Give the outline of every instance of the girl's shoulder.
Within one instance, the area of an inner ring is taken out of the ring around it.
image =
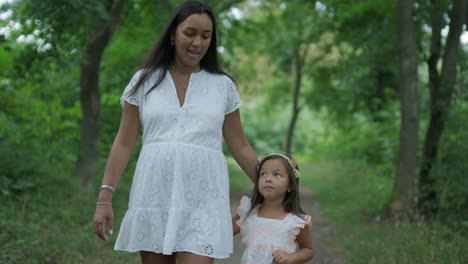
[[[244,218],[250,209],[251,207],[251,201],[250,197],[246,196],[243,196],[240,201],[240,204],[238,209],[238,213],[241,218]]]
[[[243,224],[246,219],[249,218],[249,212],[251,208],[251,200],[249,197],[245,196],[243,196],[240,201],[240,204],[237,210],[237,215],[239,216],[239,220],[236,222],[240,228]]]
[[[290,214],[293,216],[288,219],[290,219],[290,223],[295,227],[303,228],[306,226],[310,226],[312,225],[311,216],[306,214],[300,215]]]
[[[291,235],[295,236],[294,237],[298,236],[302,229],[303,230],[306,226],[310,227],[311,225],[311,217],[308,215],[301,215],[299,216],[291,213],[292,217],[289,217],[288,225],[288,229]]]
[[[243,203],[249,203],[250,205],[251,201],[251,198],[247,196],[243,195],[245,196],[242,196],[240,201],[241,205]]]

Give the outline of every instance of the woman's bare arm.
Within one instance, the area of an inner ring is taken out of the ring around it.
[[[223,126],[223,134],[227,145],[234,158],[239,165],[254,183],[255,180],[256,168],[258,161],[256,154],[247,139],[244,133],[241,122],[239,110],[235,110],[235,111],[225,116],[225,120]]]

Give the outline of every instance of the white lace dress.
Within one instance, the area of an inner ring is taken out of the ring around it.
[[[311,225],[311,217],[305,214],[303,219],[291,213],[290,213],[282,220],[273,219],[258,217],[257,214],[258,206],[249,214],[247,214],[251,206],[251,199],[245,196],[241,198],[238,214],[241,218],[235,223],[241,228],[242,241],[245,245],[245,250],[242,256],[241,264],[269,264],[273,263],[272,253],[276,250],[283,250],[289,253],[296,252],[298,249],[296,238],[302,228],[306,225]]]
[[[226,161],[222,151],[222,127],[225,115],[234,111],[242,104],[235,86],[226,75],[212,74],[203,70],[191,74],[184,104],[180,106],[173,80],[168,72],[160,85],[145,96],[145,94],[156,80],[159,73],[155,73],[136,93],[130,96],[129,91],[136,83],[142,71],[135,74],[121,97],[121,105],[125,101],[139,107],[140,120],[143,131],[142,145],[134,175],[127,211],[121,224],[119,233],[114,249],[132,252],[145,251],[167,254],[184,251],[214,258],[227,258],[232,253],[233,247],[232,227],[229,198],[229,179]]]

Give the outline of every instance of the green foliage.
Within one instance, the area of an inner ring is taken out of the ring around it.
[[[261,107],[250,108],[244,107],[243,111],[241,109],[244,131],[251,144],[258,154],[262,153],[265,154],[271,152],[277,152],[282,150],[282,144],[287,126],[288,118],[287,112],[280,112],[279,107],[270,107],[268,108],[259,106]]]
[[[10,70],[11,70],[12,64],[12,58],[10,54],[6,51],[4,47],[0,46],[0,75],[1,75]]]
[[[280,103],[272,104],[272,102],[265,101],[262,103],[258,102],[256,106],[247,105],[242,107],[241,112],[243,127],[245,133],[250,143],[259,156],[272,152],[282,152],[290,117],[290,111],[284,111],[293,107],[288,103],[282,104]],[[312,156],[316,149],[319,140],[319,136],[323,123],[321,120],[314,120],[315,114],[307,108],[303,108],[299,117],[294,133],[294,137],[292,151],[294,155],[307,155]],[[277,98],[278,102],[284,99]]]
[[[358,159],[378,168],[379,173],[388,177],[393,176],[394,162],[398,145],[399,125],[399,118],[396,104],[393,110],[379,113],[384,119],[392,121],[377,123],[372,121],[368,116],[361,114],[355,114],[348,120],[342,120],[340,124],[336,126],[335,121],[324,121],[321,129],[317,130],[315,136],[316,140],[315,149],[309,157],[316,159]],[[325,112],[318,115],[322,120],[326,120],[330,113]]]
[[[328,0],[323,2],[331,14],[335,23],[333,30],[326,35],[319,44],[319,50],[323,52],[322,56],[310,61],[313,73],[315,86],[319,88],[312,91],[308,97],[316,107],[327,106],[331,114],[335,114],[340,118],[347,117],[357,112],[365,114],[376,120],[381,121],[375,114],[390,106],[396,101],[398,92],[396,84],[397,66],[396,34],[396,23],[394,17],[395,1],[373,1],[369,0],[347,1]]]
[[[45,172],[44,160],[40,158],[39,153],[32,152],[31,149],[26,146],[9,142],[6,139],[3,135],[3,130],[0,139],[0,196],[4,197],[9,196],[14,197],[23,192],[31,191],[37,187],[38,178]],[[0,125],[5,128],[9,129],[7,122],[0,117]]]
[[[253,184],[246,174],[244,173],[238,165],[233,158],[228,158],[227,161],[229,171],[230,183],[230,193],[235,195],[238,194],[242,194],[246,195],[250,193],[252,191],[253,185]]]
[[[59,164],[62,168],[69,167],[75,157],[73,147],[79,135],[77,129],[78,125],[77,121],[80,116],[79,109],[75,107],[73,98],[74,90],[69,88],[73,86],[73,71],[68,67],[61,67],[60,62],[33,55],[37,51],[31,52],[22,47],[13,50],[9,55],[14,58],[12,67],[0,73],[0,88],[2,92],[0,99],[0,135],[1,149],[0,153],[1,191],[3,195],[13,198],[25,192],[29,192],[37,187],[42,177],[49,172],[50,164],[60,160]],[[26,66],[17,58],[31,56],[30,63]],[[13,47],[13,43],[6,43]]]
[[[4,93],[0,105],[5,106],[1,108],[0,117],[0,140],[1,144],[0,149],[0,179],[1,183],[0,188],[2,195],[13,196],[36,187],[37,181],[40,171],[44,169],[44,165],[45,160],[36,149],[31,140],[31,133],[35,133],[34,125],[24,121],[28,118],[24,116],[25,111],[20,112],[23,114],[14,114],[14,108],[26,106],[21,101],[25,102],[32,101],[28,98],[14,98],[11,94],[12,91],[10,85],[3,86]],[[30,130],[25,133],[24,128]]]
[[[72,32],[79,33],[84,27],[89,28],[93,20],[97,18],[106,18],[108,15],[106,9],[106,1],[102,0],[69,0],[65,1],[61,0],[53,0],[41,1],[25,0],[20,2],[20,6],[18,6],[17,13],[20,14],[28,15],[26,19],[36,19],[41,23],[49,24],[59,36],[66,32]]]

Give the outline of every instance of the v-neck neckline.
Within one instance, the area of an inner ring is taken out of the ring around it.
[[[192,81],[193,83],[193,78],[199,74],[204,70],[202,69],[199,71],[190,73],[189,76],[188,82],[187,83],[187,87],[185,92],[184,101],[181,103],[180,99],[177,93],[177,88],[174,80],[170,71],[169,69],[167,72],[168,76],[169,74],[169,79],[172,85],[172,89],[175,96],[176,101],[179,108],[179,109],[183,109],[187,102],[187,101],[190,97],[188,96],[191,90],[193,90],[190,88]]]

